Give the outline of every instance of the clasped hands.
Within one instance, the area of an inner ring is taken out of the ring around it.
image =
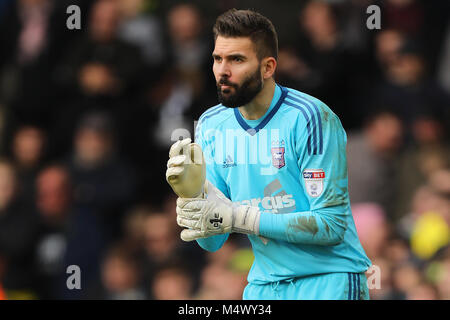
[[[166,180],[178,196],[176,209],[178,225],[185,228],[181,233],[181,239],[185,241],[191,241],[216,235],[235,232],[258,235],[260,212],[258,207],[233,204],[222,192],[206,179],[206,165],[201,147],[197,143],[192,143],[190,138],[175,142],[170,148],[166,174]]]

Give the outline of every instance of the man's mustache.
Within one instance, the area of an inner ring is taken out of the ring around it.
[[[235,88],[238,86],[235,84],[230,82],[226,79],[220,79],[218,83],[218,86],[223,85],[224,85],[230,86]]]

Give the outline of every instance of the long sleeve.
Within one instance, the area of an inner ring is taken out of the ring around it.
[[[260,219],[260,226],[259,232],[261,236],[271,239],[281,240],[293,243],[309,244],[314,245],[336,245],[343,241],[344,236],[347,226],[345,219],[345,207],[340,206],[329,207],[311,211],[282,214],[262,213]]]

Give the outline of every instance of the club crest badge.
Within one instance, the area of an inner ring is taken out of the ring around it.
[[[305,188],[308,195],[315,198],[320,196],[322,194],[323,190],[323,182],[325,178],[325,172],[321,169],[307,169],[303,171],[303,177],[305,184]]]
[[[285,151],[285,147],[273,147],[271,148],[272,158],[272,163],[275,168],[279,169],[285,166],[285,156],[284,158]]]

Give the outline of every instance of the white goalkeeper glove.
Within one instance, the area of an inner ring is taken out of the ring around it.
[[[166,179],[176,194],[180,197],[177,201],[177,222],[180,226],[189,228],[182,231],[181,236],[182,240],[189,241],[213,235],[234,232],[250,234],[259,234],[259,207],[241,206],[234,204],[224,196],[222,192],[206,179],[206,166],[201,148],[198,144],[192,143],[190,138],[174,142],[169,152],[169,160],[167,164]]]
[[[178,225],[188,228],[181,232],[181,238],[185,241],[190,241],[215,235],[235,232],[239,233],[259,235],[259,229],[260,211],[258,207],[254,207],[234,204],[227,198],[213,184],[206,180],[205,187],[206,199],[202,198],[177,198],[177,221]]]
[[[182,198],[201,198],[205,197],[204,191],[204,187],[206,176],[206,166],[204,160],[203,153],[200,146],[195,143],[191,143],[191,138],[187,138],[176,142],[171,146],[169,153],[169,159],[167,164],[166,179],[169,184],[177,195]]]

